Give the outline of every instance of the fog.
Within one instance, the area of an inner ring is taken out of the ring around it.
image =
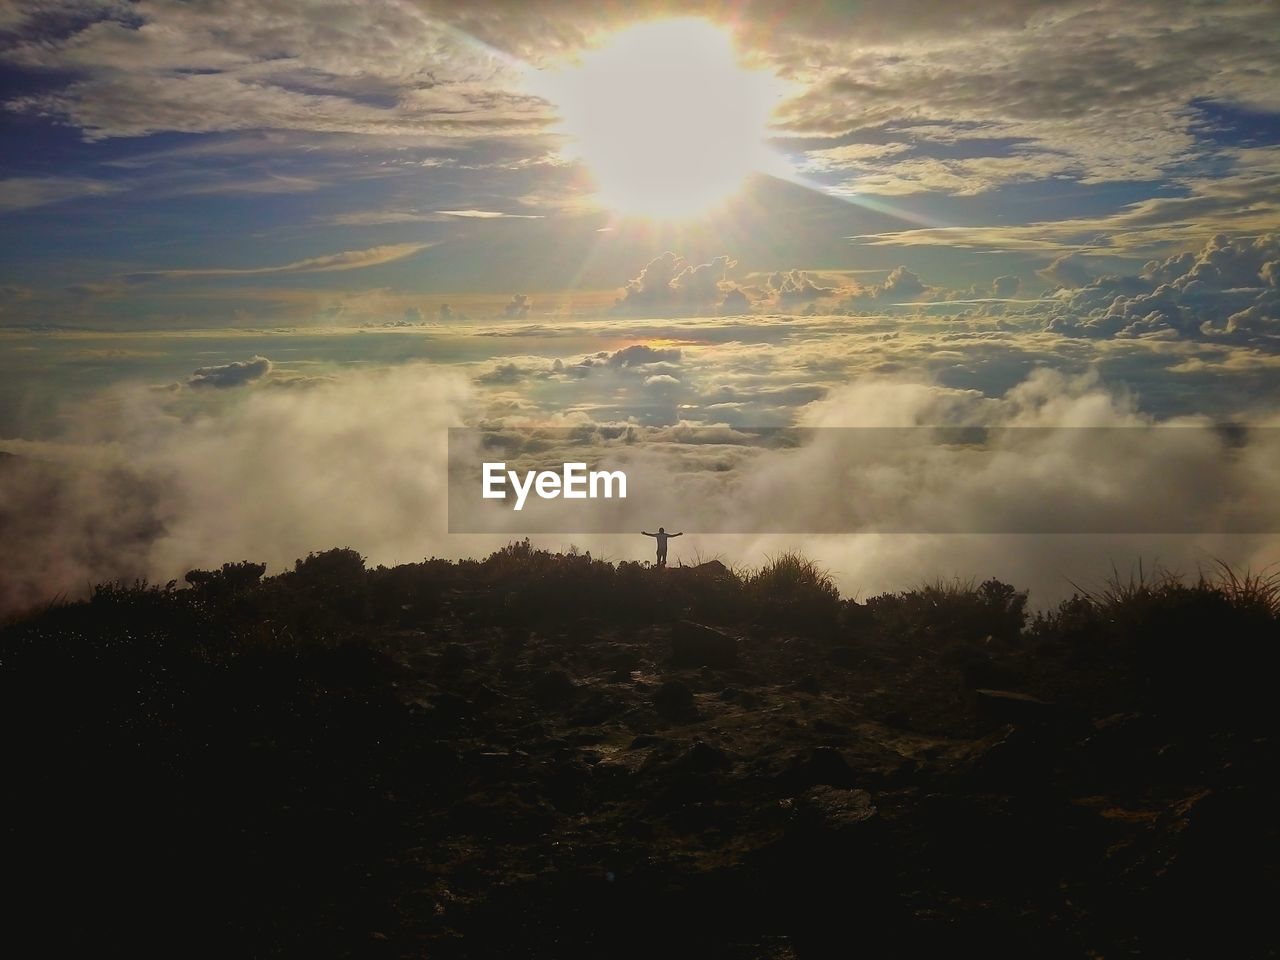
[[[117,579],[179,580],[190,569],[241,560],[264,562],[276,573],[311,551],[349,545],[377,564],[483,555],[526,531],[534,521],[509,512],[505,533],[448,533],[447,427],[481,423],[518,432],[533,429],[529,419],[494,420],[473,382],[447,366],[417,363],[302,382],[267,378],[223,391],[124,385],[69,410],[59,440],[9,440],[0,445],[10,456],[0,462],[0,607],[11,612],[60,596],[82,597],[95,582]],[[1280,557],[1280,538],[1267,534],[1162,534],[814,533],[858,529],[869,518],[902,517],[907,529],[977,531],[1062,513],[1064,504],[1082,503],[1081,524],[1104,516],[1150,518],[1152,530],[1171,517],[1186,516],[1189,529],[1222,530],[1227,518],[1255,530],[1279,529],[1273,498],[1280,457],[1273,442],[1228,451],[1206,430],[1186,430],[1120,469],[1079,446],[1078,431],[1051,431],[985,458],[959,447],[925,444],[890,457],[882,450],[853,457],[839,430],[815,430],[799,449],[777,450],[733,442],[730,428],[679,424],[652,430],[625,450],[591,439],[602,464],[627,468],[635,497],[606,503],[608,534],[533,534],[534,543],[556,549],[574,545],[611,559],[649,559],[653,543],[638,533],[662,525],[686,534],[672,543],[671,564],[718,558],[731,565],[754,566],[785,550],[801,550],[830,569],[846,596],[866,596],[940,578],[999,578],[1033,591],[1033,603],[1049,604],[1117,567],[1123,575],[1140,560],[1189,573],[1217,558],[1257,570]],[[1017,427],[1136,427],[1155,423],[1125,392],[1096,379],[1040,369],[999,397],[901,377],[864,378],[800,409],[799,424],[818,428],[974,424]],[[560,501],[550,529],[583,530],[581,501]],[[1065,530],[1077,521],[1069,512],[1060,517]]]

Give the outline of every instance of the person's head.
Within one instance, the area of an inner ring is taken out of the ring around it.
[[[658,533],[665,533],[665,528],[660,526],[659,529]]]

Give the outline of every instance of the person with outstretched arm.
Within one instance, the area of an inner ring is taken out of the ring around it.
[[[669,539],[681,536],[683,532],[671,534],[666,533],[665,528],[660,526],[657,533],[650,533],[646,531],[642,531],[643,535],[656,538],[657,554],[657,565],[660,569],[666,566],[667,550],[667,544]]]

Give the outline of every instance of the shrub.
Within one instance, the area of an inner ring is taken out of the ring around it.
[[[787,552],[770,559],[766,565],[746,578],[746,593],[755,615],[764,623],[789,628],[817,628],[834,627],[841,609],[839,592],[828,572],[798,553]]]
[[[929,644],[970,643],[989,640],[1009,644],[1018,639],[1026,620],[1027,593],[995,579],[990,579],[975,587],[972,581],[954,580],[921,585],[914,590],[871,598],[867,602],[865,620],[876,635],[885,638],[896,637]]]

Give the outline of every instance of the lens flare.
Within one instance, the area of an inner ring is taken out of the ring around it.
[[[768,169],[775,161],[764,142],[770,113],[781,94],[777,79],[766,72],[748,69],[739,62],[727,32],[700,18],[652,21],[616,33],[605,45],[582,56],[580,64],[537,77],[534,89],[559,107],[572,155],[584,163],[595,182],[601,204],[621,213],[657,218],[681,218],[695,215],[728,198],[753,171]]]

